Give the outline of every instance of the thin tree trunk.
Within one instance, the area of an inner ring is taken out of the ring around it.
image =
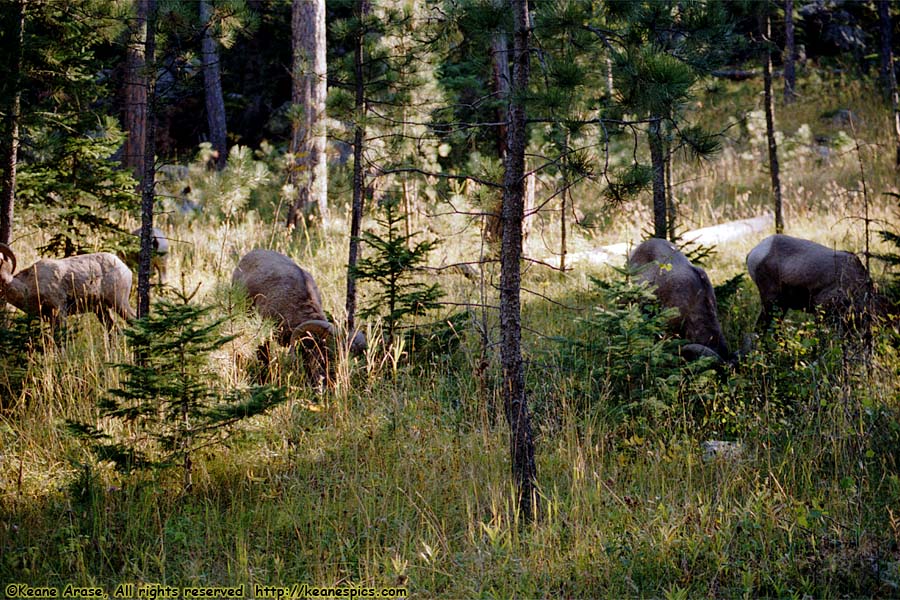
[[[328,215],[327,191],[326,128],[325,124],[327,83],[325,10],[325,0],[294,0],[292,10],[293,65],[292,84],[292,104],[301,114],[294,114],[290,150],[294,157],[291,179],[297,194],[294,203],[289,209],[287,223],[289,227],[295,226],[302,217],[316,207],[322,220],[326,220]]]
[[[566,268],[567,246],[567,224],[566,220],[567,200],[569,193],[569,185],[567,181],[563,181],[564,188],[561,197],[561,203],[560,208],[561,212],[560,219],[560,270],[564,272]]]
[[[220,71],[218,45],[214,32],[213,12],[209,0],[200,0],[199,7],[200,19],[203,29],[203,35],[201,44],[205,94],[205,101],[210,141],[216,153],[216,167],[220,170],[225,166],[227,159],[227,138],[226,119]]]
[[[124,125],[127,135],[124,143],[122,160],[123,166],[130,170],[139,181],[143,175],[146,134],[147,88],[146,84],[145,59],[147,28],[147,5],[146,1],[136,0],[135,5],[135,16],[132,25],[129,29],[125,63],[124,86]]]
[[[521,352],[521,314],[520,305],[522,242],[525,184],[526,112],[522,97],[528,85],[529,71],[529,24],[527,0],[511,0],[514,24],[512,92],[509,101],[507,155],[505,166],[502,212],[501,274],[500,281],[501,359],[502,364],[504,409],[510,429],[510,448],[513,474],[517,487],[519,512],[524,521],[529,522],[535,517],[536,489],[536,474],[535,451],[525,387],[523,359]]]
[[[671,173],[672,157],[671,153],[666,153],[665,160],[665,187],[666,191],[667,221],[668,239],[672,242],[676,242],[676,219],[675,202],[671,177]]]
[[[606,65],[606,82],[607,94],[611,99],[614,95],[614,84],[613,63],[612,59],[608,54],[605,59]]]
[[[890,15],[890,5],[889,0],[877,0],[881,33],[881,73],[886,94],[891,100],[894,125],[894,130],[896,150],[895,155],[895,169],[900,171],[900,95],[898,89],[892,47],[892,25]]]
[[[504,123],[506,119],[506,100],[509,96],[510,84],[509,51],[506,31],[498,30],[493,35],[491,39],[491,53],[493,80],[493,87],[496,98],[502,103],[499,111],[498,120]],[[505,125],[501,125],[497,130],[497,144],[498,156],[502,161],[505,157],[507,150],[507,129]]]
[[[11,95],[10,104],[7,114],[7,126],[8,136],[4,144],[4,163],[5,167],[2,185],[2,198],[0,198],[0,242],[9,245],[11,241],[14,213],[18,151],[19,145],[19,123],[21,115],[21,77],[23,66],[25,14],[25,0],[15,2],[16,13],[14,17],[16,29],[14,33],[16,46],[10,63],[10,71],[7,76],[11,84]]]
[[[353,187],[347,280],[347,289],[346,306],[348,329],[351,334],[355,330],[356,284],[355,268],[357,264],[359,252],[359,240],[365,196],[365,172],[363,163],[365,130],[363,125],[366,108],[363,66],[364,55],[364,23],[369,11],[369,0],[358,0],[357,7],[360,30],[357,35],[354,50],[355,94],[355,112],[357,121],[354,132],[353,152],[354,156],[353,177]]]
[[[656,117],[651,120],[649,131],[649,143],[653,175],[653,205],[654,227],[654,237],[666,239],[668,227],[665,176],[665,153],[661,121],[661,117]]]
[[[892,33],[893,28],[890,15],[890,4],[889,0],[878,0],[876,1],[879,18],[880,40],[880,69],[879,78],[882,85],[882,89],[885,99],[891,98],[892,91],[891,82],[891,74],[893,70]]]
[[[784,63],[784,100],[785,104],[791,104],[796,98],[795,51],[794,26],[793,13],[793,0],[784,0],[785,20],[785,32]]]
[[[155,97],[155,45],[157,10],[156,0],[138,0],[138,5],[142,4],[146,17],[146,39],[144,56],[146,68],[142,70],[146,92],[147,103],[145,112],[146,122],[143,129],[146,133],[143,155],[144,160],[141,181],[141,225],[140,240],[141,244],[138,269],[138,305],[137,316],[140,318],[149,315],[150,305],[149,299],[151,270],[153,214],[155,179],[155,117],[154,113]]]
[[[782,205],[782,197],[779,165],[777,153],[777,145],[775,135],[774,112],[774,106],[772,88],[772,65],[770,39],[771,35],[770,17],[766,14],[761,17],[761,25],[765,47],[765,53],[763,62],[765,115],[766,121],[769,161],[771,181],[774,202],[775,224],[776,233],[784,233],[784,223]]]

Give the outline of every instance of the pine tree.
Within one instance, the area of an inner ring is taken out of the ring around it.
[[[325,0],[294,0],[292,7],[292,128],[290,150],[294,161],[290,168],[290,180],[296,195],[288,212],[287,225],[293,227],[316,207],[323,222],[328,216],[327,186],[326,125],[326,108],[327,80],[325,16]]]
[[[409,317],[423,315],[428,311],[440,307],[439,300],[443,293],[438,283],[428,284],[414,279],[427,262],[428,254],[437,246],[435,241],[420,241],[414,244],[410,241],[416,234],[404,234],[401,229],[408,217],[398,211],[398,199],[387,197],[380,202],[381,216],[375,219],[384,231],[383,236],[370,231],[362,234],[361,243],[371,249],[371,254],[359,260],[354,270],[354,277],[359,282],[371,281],[379,286],[366,307],[359,313],[362,318],[382,316],[390,339],[394,340],[399,324]]]
[[[229,430],[245,418],[260,414],[286,399],[284,389],[271,386],[254,387],[249,389],[228,389],[218,380],[210,362],[210,355],[232,341],[235,336],[223,335],[221,331],[229,316],[214,319],[210,316],[215,306],[192,304],[195,292],[176,291],[176,300],[160,300],[148,316],[133,321],[125,330],[125,335],[137,358],[134,362],[115,365],[122,374],[121,387],[112,389],[99,403],[101,418],[115,420],[127,425],[119,434],[108,433],[92,424],[73,422],[69,426],[76,434],[90,442],[91,450],[100,461],[112,461],[118,470],[125,472],[181,466],[185,491],[191,489],[193,457],[198,449],[223,441]]]
[[[719,146],[716,134],[699,125],[686,122],[684,108],[693,95],[695,86],[701,77],[726,60],[730,48],[731,26],[722,4],[718,2],[681,2],[666,1],[610,3],[605,4],[601,15],[604,23],[613,28],[614,35],[608,36],[614,51],[615,104],[620,114],[632,114],[645,123],[651,161],[650,170],[638,163],[622,174],[621,182],[632,182],[623,189],[630,190],[641,187],[643,177],[649,174],[653,192],[654,236],[666,238],[672,228],[668,212],[666,172],[668,157],[679,148],[684,148],[696,156],[706,156],[717,151]]]
[[[527,113],[523,98],[529,84],[531,42],[527,0],[512,0],[513,20],[512,81],[509,113],[507,154],[505,164],[502,217],[503,226],[501,254],[500,305],[501,335],[501,365],[503,373],[503,395],[504,409],[510,431],[510,451],[513,475],[517,488],[517,507],[524,521],[529,522],[535,518],[537,507],[535,450],[525,384],[525,375],[521,347],[521,307],[520,303],[521,283],[522,229],[524,215],[526,128]]]
[[[16,119],[4,119],[3,134],[8,159],[13,157],[11,140],[17,136],[22,141],[14,166],[7,159],[3,208],[8,222],[12,210],[13,195],[19,209],[37,216],[37,224],[50,234],[49,241],[39,250],[57,255],[69,255],[97,248],[98,238],[107,244],[122,233],[116,225],[118,213],[129,208],[134,182],[127,173],[118,171],[108,160],[122,142],[122,134],[118,126],[106,113],[105,99],[110,95],[109,81],[97,76],[107,65],[101,54],[120,33],[119,8],[114,4],[77,1],[64,3],[27,3],[22,13],[20,3],[2,3],[3,20],[18,19],[16,27],[1,29],[2,45],[19,68],[18,77],[4,78],[0,84],[3,107],[15,106],[18,94],[20,111]]]

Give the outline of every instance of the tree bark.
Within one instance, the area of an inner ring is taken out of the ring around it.
[[[654,237],[667,239],[668,224],[667,217],[667,204],[665,178],[665,147],[662,132],[661,117],[656,117],[651,120],[649,131],[649,143],[653,176],[653,205],[654,227]]]
[[[216,153],[216,167],[220,170],[224,167],[227,161],[227,134],[225,110],[221,79],[218,45],[214,32],[213,12],[209,0],[200,0],[199,7],[200,19],[203,31],[201,44],[205,94],[205,101],[210,142]]]
[[[354,157],[353,174],[353,184],[347,278],[347,287],[346,306],[348,331],[352,333],[355,329],[356,289],[355,269],[359,254],[359,239],[365,195],[365,171],[363,163],[365,130],[363,125],[366,107],[363,66],[364,55],[364,23],[369,11],[369,0],[358,0],[356,6],[360,29],[357,34],[354,50],[355,94],[355,112],[357,120],[354,132],[353,153]]]
[[[529,73],[529,25],[527,0],[511,0],[514,24],[512,92],[509,97],[507,157],[505,163],[504,187],[503,191],[500,295],[501,353],[504,408],[510,431],[510,447],[513,475],[517,486],[519,514],[527,523],[535,517],[536,491],[536,474],[535,451],[525,387],[523,361],[521,351],[521,323],[520,294],[525,182],[526,114],[523,97],[528,85]]]
[[[895,169],[900,171],[900,95],[898,89],[892,47],[892,25],[890,15],[890,5],[889,0],[877,0],[881,33],[881,74],[886,95],[891,99],[896,150],[895,155]]]
[[[291,228],[316,206],[321,219],[326,220],[328,215],[327,191],[326,130],[325,120],[327,84],[325,10],[325,0],[293,0],[292,11],[292,44],[293,48],[292,101],[295,110],[301,109],[302,113],[294,115],[290,150],[294,157],[294,164],[291,171],[291,180],[296,191],[295,201],[288,211],[287,225]]]
[[[784,66],[783,72],[784,82],[784,100],[785,104],[791,104],[796,98],[795,49],[793,10],[793,0],[784,0],[785,20],[785,29]]]
[[[124,143],[122,161],[124,167],[130,170],[139,182],[143,174],[146,133],[147,90],[145,68],[145,57],[147,30],[147,5],[146,1],[136,0],[135,5],[135,17],[129,29],[125,62],[124,85],[124,125],[127,135]]]
[[[498,29],[491,38],[491,53],[494,96],[502,103],[498,116],[499,122],[505,122],[506,116],[506,100],[509,96],[510,84],[509,53],[508,42],[506,32]],[[502,161],[505,157],[507,150],[507,129],[505,125],[501,125],[497,130],[497,142],[498,156]]]
[[[10,71],[7,76],[11,84],[11,93],[10,102],[7,113],[7,138],[4,142],[4,154],[3,161],[5,166],[2,185],[2,197],[0,197],[0,242],[9,245],[11,241],[14,216],[18,151],[19,145],[19,123],[21,115],[21,78],[23,65],[25,15],[25,0],[20,0],[15,3],[14,19],[16,28],[13,33],[15,37],[15,49],[10,62]]]
[[[763,64],[764,86],[764,99],[770,173],[774,204],[775,224],[776,233],[784,233],[784,223],[782,207],[782,197],[779,165],[777,153],[777,144],[775,136],[774,111],[774,106],[772,88],[772,64],[770,40],[771,36],[771,22],[767,13],[759,18],[765,46]]]
[[[891,75],[893,71],[892,30],[893,29],[890,14],[890,4],[889,0],[876,0],[879,19],[880,39],[880,79],[884,96],[887,99],[891,98],[892,91],[891,82]]]
[[[675,201],[673,191],[671,170],[672,160],[671,153],[666,153],[665,158],[665,188],[666,192],[667,220],[667,226],[668,238],[673,244],[676,240],[676,218]]]
[[[145,125],[143,129],[145,133],[141,182],[141,214],[140,249],[138,269],[138,307],[137,314],[139,318],[147,316],[150,310],[149,292],[151,271],[153,214],[155,182],[155,117],[154,113],[155,97],[155,45],[157,10],[156,0],[137,0],[140,11],[142,7],[146,18],[146,37],[144,53],[146,68],[142,70],[146,96]]]

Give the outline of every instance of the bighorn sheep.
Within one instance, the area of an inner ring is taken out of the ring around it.
[[[766,329],[771,323],[776,308],[783,312],[789,309],[797,309],[811,312],[820,307],[826,314],[838,317],[848,323],[852,318],[866,316],[866,303],[874,291],[873,285],[868,273],[859,258],[850,252],[838,251],[808,240],[777,234],[767,238],[750,251],[746,260],[749,273],[759,290],[762,306],[762,310],[758,322],[758,329]]]
[[[732,359],[718,319],[715,293],[705,272],[691,263],[674,245],[664,239],[652,238],[640,244],[629,257],[628,264],[630,268],[638,271],[638,277],[654,286],[656,296],[661,306],[678,308],[680,315],[670,324],[683,338],[692,343],[683,346],[682,353],[689,357],[712,356],[724,361]]]
[[[16,257],[9,246],[0,243],[0,297],[26,313],[48,319],[54,327],[70,314],[93,311],[108,328],[113,325],[115,313],[128,320],[134,319],[135,314],[129,303],[132,279],[132,272],[116,255],[105,252],[75,256],[61,259],[42,259],[15,275]]]
[[[233,274],[232,283],[245,289],[256,310],[262,317],[274,319],[277,323],[277,338],[280,345],[300,350],[310,379],[319,387],[328,377],[328,364],[330,349],[335,337],[336,329],[328,320],[322,308],[320,293],[312,276],[283,254],[271,250],[255,249],[241,258]],[[358,331],[350,342],[349,349],[352,354],[359,354],[365,351],[366,345],[365,335]],[[260,348],[259,358],[267,367],[269,360],[269,350],[267,343]]]
[[[158,277],[159,284],[163,286],[166,282],[169,245],[168,239],[165,233],[158,228],[153,227],[151,231],[151,247],[153,253],[151,257],[151,276],[154,271]],[[132,268],[136,269],[139,261],[139,251],[128,253],[122,257]],[[132,235],[140,237],[141,229],[139,228],[132,231]]]

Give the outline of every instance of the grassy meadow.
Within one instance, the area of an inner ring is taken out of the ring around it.
[[[485,265],[483,284],[441,267],[491,254],[472,218],[422,204],[411,225],[442,244],[431,254],[429,279],[441,282],[448,306],[421,319],[428,324],[470,307],[451,350],[384,349],[377,320],[368,320],[368,355],[341,365],[335,386],[319,396],[295,377],[282,350],[274,377],[288,389],[288,402],[241,425],[236,435],[197,453],[193,489],[183,494],[177,469],[123,477],[93,460],[81,442],[66,433],[66,419],[97,421],[99,399],[121,383],[117,364],[131,359],[122,334],[106,335],[94,316],[73,317],[60,343],[39,336],[21,359],[0,355],[0,432],[0,584],[103,586],[108,591],[125,582],[187,586],[239,584],[400,587],[421,598],[646,597],[900,597],[900,361],[896,331],[878,329],[873,357],[860,357],[827,327],[802,314],[792,314],[733,370],[683,364],[659,353],[657,338],[592,280],[600,279],[621,290],[623,276],[611,267],[575,262],[565,274],[529,261],[523,272],[523,347],[536,436],[541,513],[535,524],[523,525],[515,512],[498,370],[497,266]],[[889,113],[862,82],[805,78],[797,104],[778,110],[787,233],[862,253],[866,194],[873,229],[900,229],[896,201],[884,192],[898,192]],[[199,289],[196,301],[215,304],[236,338],[210,357],[210,370],[230,387],[250,384],[257,345],[272,327],[235,306],[229,278],[240,256],[258,246],[285,252],[314,274],[333,319],[343,321],[348,227],[341,209],[327,228],[285,231],[278,216],[279,188],[258,171],[250,199],[235,192],[251,184],[193,166],[189,175],[195,196],[209,207],[197,215],[162,214],[159,225],[171,235],[170,286]],[[760,84],[715,81],[691,111],[729,128],[722,152],[704,163],[680,156],[673,167],[680,231],[762,214],[770,205]],[[583,226],[570,224],[568,252],[639,239],[651,221],[648,196],[616,206],[604,204],[600,188],[586,183],[572,194]],[[759,312],[757,292],[747,277],[719,309],[729,343],[738,348]],[[767,231],[716,248],[704,265],[716,286],[744,271],[743,258]],[[527,256],[549,262],[559,249],[558,211],[537,217],[527,242]],[[20,264],[29,265],[44,233],[24,228],[16,238]],[[739,443],[737,456],[704,459],[701,443],[713,439]],[[350,197],[346,174],[332,181],[334,207],[344,208]],[[887,277],[882,262],[871,262],[875,279]],[[871,251],[890,251],[873,233]]]

